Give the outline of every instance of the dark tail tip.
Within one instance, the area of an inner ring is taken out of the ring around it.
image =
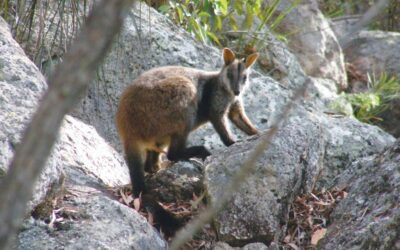
[[[142,196],[142,204],[145,209],[149,212],[153,214],[156,223],[158,223],[160,228],[167,238],[174,236],[174,235],[178,230],[184,226],[184,222],[183,219],[177,217],[172,213],[166,210],[158,203],[154,197],[148,194]]]

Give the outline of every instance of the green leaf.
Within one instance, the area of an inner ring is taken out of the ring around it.
[[[178,23],[182,24],[183,22],[183,13],[181,8],[179,7],[181,6],[177,6],[176,11],[178,22]]]
[[[252,9],[251,8],[247,8],[247,14],[246,14],[244,22],[242,24],[242,29],[250,29],[252,27],[254,18],[254,13]]]
[[[296,1],[292,2],[290,6],[279,14],[270,25],[271,30],[274,30],[283,20],[292,10],[300,4],[301,0],[294,0]]]
[[[216,2],[219,2],[219,7],[222,15],[225,16],[228,14],[228,1],[226,0],[220,0]]]
[[[200,17],[207,17],[208,18],[212,16],[207,12],[203,11],[202,11],[197,15]]]
[[[191,17],[192,15],[192,13],[188,10],[187,5],[180,5],[182,12],[185,17]]]
[[[206,41],[206,37],[204,33],[205,33],[201,26],[199,25],[195,19],[190,19],[189,21],[193,29],[194,30],[192,30],[196,37],[201,41],[205,43]]]
[[[165,14],[169,12],[171,8],[170,5],[166,4],[162,5],[158,8],[158,10],[159,12],[163,14]]]
[[[238,28],[237,22],[234,16],[230,15],[229,18],[231,28],[233,31],[237,31],[238,29]]]
[[[222,30],[222,20],[220,16],[216,16],[215,19],[215,25],[214,29],[218,31]]]
[[[234,7],[233,5],[235,12],[236,10],[237,14],[241,16],[242,14],[243,16],[243,0],[237,0],[235,1],[234,2]]]
[[[222,46],[217,36],[213,33],[208,31],[207,34],[208,37],[213,41],[220,46]]]

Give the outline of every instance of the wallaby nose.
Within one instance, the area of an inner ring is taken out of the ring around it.
[[[239,90],[235,90],[234,92],[235,96],[237,96],[241,93],[240,92]]]

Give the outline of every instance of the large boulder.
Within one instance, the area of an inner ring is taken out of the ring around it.
[[[314,118],[319,121],[320,125],[324,132],[324,136],[326,139],[326,147],[324,152],[323,167],[317,179],[317,185],[321,188],[330,186],[334,178],[347,169],[352,162],[360,158],[376,154],[381,152],[386,148],[394,143],[395,139],[378,127],[359,122],[359,121],[354,118],[346,117],[333,117],[321,115],[313,115]]]
[[[283,226],[288,214],[288,205],[302,189],[311,189],[313,176],[316,176],[320,169],[324,150],[324,142],[322,132],[315,121],[303,119],[301,123],[297,119],[289,122],[278,132],[268,149],[258,161],[254,170],[240,187],[238,192],[219,214],[215,219],[215,223],[219,239],[235,246],[242,246],[247,243],[261,241],[268,244],[278,235],[283,235]],[[259,142],[260,138],[252,138],[233,145],[229,149],[210,157],[206,168],[205,181],[211,204],[218,202],[220,196],[225,192],[227,184]]]
[[[25,220],[22,230],[19,234],[15,249],[101,248],[112,249],[131,249],[132,247],[142,249],[167,249],[166,243],[145,219],[134,210],[124,206],[112,198],[108,188],[129,183],[128,171],[122,156],[117,152],[102,138],[98,134],[94,128],[70,116],[66,116],[60,131],[60,136],[46,165],[36,184],[33,198],[28,207],[29,212],[34,209],[32,213],[35,219],[31,217]],[[6,174],[8,165],[13,156],[15,145],[19,143],[23,129],[29,121],[32,114],[38,105],[40,97],[47,88],[45,80],[38,69],[26,56],[22,50],[12,38],[5,22],[0,17],[0,152],[0,177]],[[55,216],[64,220],[55,227],[51,219]],[[70,215],[66,215],[65,211],[70,211]],[[54,207],[54,203],[58,203],[58,207]],[[60,204],[57,200],[63,200]]]
[[[256,164],[256,169],[243,184],[233,198],[215,220],[219,238],[233,245],[239,245],[260,240],[267,244],[283,235],[285,230],[281,222],[286,220],[288,214],[287,207],[301,191],[310,192],[318,185],[319,188],[331,187],[334,177],[341,173],[355,160],[361,157],[380,152],[386,147],[394,142],[394,138],[375,127],[360,123],[353,119],[344,117],[338,118],[315,114],[299,109],[289,120],[272,141],[271,145]],[[227,183],[258,143],[259,138],[253,137],[238,143],[208,158],[205,176],[205,182],[211,203],[217,203]]]
[[[134,210],[126,206],[111,198],[110,194],[105,186],[96,178],[76,169],[70,168],[70,177],[66,182],[66,189],[70,194],[67,199],[63,200],[58,210],[54,214],[59,221],[51,225],[45,223],[41,220],[35,220],[32,218],[25,220],[21,231],[18,236],[17,244],[15,248],[20,250],[61,249],[167,249],[167,244],[151,225],[147,223],[146,219]]]
[[[363,158],[356,161],[344,172],[337,177],[335,181],[335,186],[339,189],[345,189],[348,193],[347,198],[341,201],[333,211],[330,217],[332,223],[328,228],[327,233],[323,239],[318,243],[318,249],[333,249],[339,246],[343,249],[400,249],[400,206],[400,139],[394,145],[381,154],[370,157]]]
[[[104,185],[112,187],[118,186],[130,183],[128,169],[122,156],[107,143],[97,132],[93,127],[82,122],[77,119],[67,115],[61,128],[59,141],[55,147],[54,154],[60,156],[60,162],[58,162],[58,166],[62,167],[66,175],[66,179],[75,178],[70,173],[71,169],[81,171],[87,175],[95,177],[98,181]]]
[[[309,75],[314,77],[331,79],[335,82],[338,89],[345,89],[347,86],[347,78],[345,70],[344,59],[343,53],[336,37],[330,26],[328,21],[319,9],[316,0],[305,0],[298,4],[281,22],[278,27],[278,32],[285,34],[291,34],[288,44],[289,47],[297,57],[305,72]],[[284,0],[280,2],[275,15],[281,14],[293,5],[294,1],[288,0]],[[266,4],[271,4],[273,0],[265,0]]]
[[[362,15],[347,15],[345,16],[341,16],[334,18],[330,20],[332,30],[333,30],[336,36],[339,41],[343,39],[352,32],[352,29],[356,23],[360,20],[361,16]]]
[[[372,31],[361,31],[352,39],[349,47],[345,51],[346,61],[352,64],[363,76],[367,80],[367,74],[376,79],[380,79],[380,76],[385,73],[389,76],[397,76],[397,79],[400,79],[400,68],[397,66],[400,65],[400,33],[394,32]],[[378,116],[383,120],[375,123],[396,137],[400,137],[400,128],[398,125],[400,121],[400,98],[392,100],[388,105],[388,108]],[[367,89],[367,83],[363,82],[363,90]]]
[[[12,38],[4,21],[0,20],[1,57],[1,78],[0,85],[1,91],[0,106],[1,128],[0,139],[2,147],[0,149],[1,170],[4,174],[13,154],[15,146],[21,139],[21,132],[28,122],[38,104],[40,97],[47,87],[45,80],[37,68],[26,56],[18,45]],[[83,123],[68,115],[61,129],[60,137],[37,184],[31,205],[36,205],[44,198],[50,186],[59,179],[62,170],[67,170],[71,167],[79,168],[91,175],[98,177],[107,185],[112,186],[129,183],[128,173],[123,158],[108,145],[97,133],[94,128]]]
[[[127,168],[121,155],[118,153],[99,136],[93,127],[89,126],[74,118],[67,116],[61,129],[59,141],[55,147],[53,154],[61,160],[55,162],[56,166],[62,169],[65,174],[65,186],[60,193],[45,197],[43,202],[33,211],[37,219],[31,218],[25,221],[21,232],[18,237],[16,249],[56,249],[65,247],[70,248],[83,248],[87,247],[113,249],[129,249],[133,247],[143,249],[167,249],[166,243],[151,225],[140,214],[115,200],[108,188],[126,184],[130,181]],[[63,214],[63,209],[72,209],[72,220],[68,215],[64,221],[58,226],[54,227],[43,222],[43,220],[50,220],[52,213],[56,210]],[[56,206],[48,208],[46,203],[54,201],[64,193],[73,194]]]
[[[21,138],[21,134],[38,104],[38,100],[47,87],[45,79],[35,65],[26,56],[24,52],[12,37],[7,24],[1,17],[0,20],[0,102],[0,177],[4,175],[11,160],[16,146],[19,142]],[[31,208],[39,203],[45,198],[46,194],[53,184],[58,183],[61,173],[61,169],[59,165],[60,158],[53,155],[48,160],[45,168],[40,176],[34,191],[34,195],[28,207]]]
[[[373,31],[361,31],[352,39],[349,46],[345,50],[346,61],[352,64],[363,73],[378,76],[383,73],[388,73],[394,75],[400,76],[400,70],[398,66],[400,63],[400,56],[398,52],[400,51],[400,33],[395,32]]]

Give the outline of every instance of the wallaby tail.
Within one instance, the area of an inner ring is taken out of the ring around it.
[[[142,193],[142,206],[149,212],[153,215],[155,221],[159,226],[164,233],[166,237],[170,237],[174,235],[176,231],[184,225],[183,220],[177,217],[172,213],[164,209],[150,193],[149,195],[145,185],[144,167],[146,155],[145,153],[141,153],[141,151],[131,147],[132,148],[126,148],[126,158],[129,169],[130,176],[132,184],[134,198],[138,198]]]

